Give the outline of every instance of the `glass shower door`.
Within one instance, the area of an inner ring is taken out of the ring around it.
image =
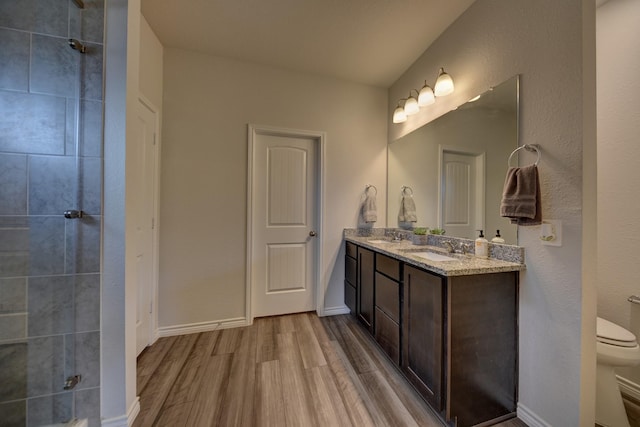
[[[4,426],[40,426],[68,422],[75,418],[88,418],[91,425],[100,426],[100,264],[102,163],[103,1],[42,0],[0,1],[0,424]]]

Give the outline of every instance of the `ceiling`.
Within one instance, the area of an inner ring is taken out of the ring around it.
[[[391,86],[443,31],[472,4],[474,0],[193,0],[188,2],[171,0],[142,0],[142,12],[165,48],[178,48],[299,71],[318,74],[385,88]]]

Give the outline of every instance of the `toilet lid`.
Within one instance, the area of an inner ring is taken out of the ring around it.
[[[637,344],[635,335],[626,329],[605,319],[597,317],[597,340],[606,344],[624,347],[635,347]]]

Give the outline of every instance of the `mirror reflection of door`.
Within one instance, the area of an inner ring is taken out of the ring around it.
[[[485,194],[484,153],[466,152],[458,149],[452,150],[440,147],[440,168],[439,227],[445,229],[448,235],[472,239],[476,237],[476,230],[484,229],[484,206]]]

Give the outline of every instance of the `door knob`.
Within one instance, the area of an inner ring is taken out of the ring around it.
[[[314,237],[318,234],[314,231],[310,231],[309,234],[309,236]]]

